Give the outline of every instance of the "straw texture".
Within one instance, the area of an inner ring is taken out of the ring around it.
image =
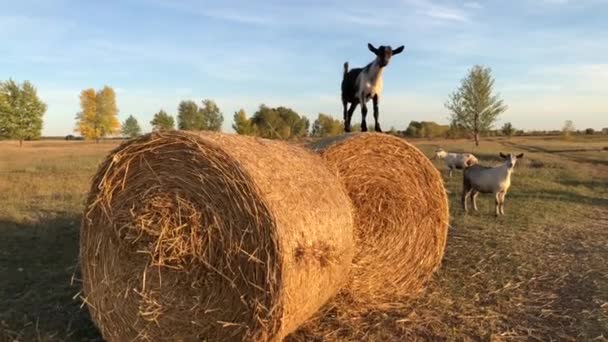
[[[347,280],[354,251],[352,207],[348,197],[336,177],[317,156],[304,149],[284,143],[225,134],[198,134],[172,132],[149,134],[126,143],[114,150],[101,165],[93,181],[82,225],[80,262],[83,275],[85,298],[93,319],[107,341],[145,340],[278,341],[298,327],[334,295]]]
[[[355,238],[356,252],[353,260],[352,279],[345,292],[348,304],[355,308],[381,308],[404,296],[410,296],[422,289],[425,283],[439,266],[445,250],[449,217],[448,203],[442,179],[438,171],[423,153],[402,139],[390,135],[374,133],[359,133],[329,138],[310,143],[308,147],[321,154],[329,166],[338,172],[340,179],[347,191],[355,208]]]

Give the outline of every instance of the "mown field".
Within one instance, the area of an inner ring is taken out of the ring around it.
[[[438,146],[451,151],[467,151],[475,153],[484,165],[499,163],[498,152],[525,152],[525,158],[517,165],[505,206],[506,217],[493,217],[494,199],[489,195],[480,195],[478,201],[480,212],[464,216],[460,207],[461,172],[457,172],[446,184],[450,198],[451,224],[446,254],[441,269],[434,277],[427,290],[416,298],[396,303],[392,310],[371,312],[357,317],[339,311],[329,315],[317,327],[296,334],[292,340],[388,341],[393,340],[606,340],[608,336],[608,150],[608,137],[576,137],[568,141],[536,137],[484,140],[479,148],[464,140],[411,140],[428,155]],[[99,162],[116,142],[96,144],[81,142],[26,142],[21,150],[15,142],[0,142],[0,341],[75,341],[100,340],[99,336],[79,298],[79,282],[75,274],[78,251],[78,232],[86,190]]]

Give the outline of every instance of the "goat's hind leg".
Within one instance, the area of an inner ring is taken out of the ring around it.
[[[346,113],[346,109],[347,103],[345,104],[344,109],[346,114],[345,115],[345,119],[344,123],[345,127],[345,132],[351,132],[351,120],[354,112],[358,104],[358,100],[353,100],[350,107]]]
[[[471,189],[465,186],[463,189],[461,200],[462,207],[465,213],[468,213],[467,200],[467,199],[471,193]]]

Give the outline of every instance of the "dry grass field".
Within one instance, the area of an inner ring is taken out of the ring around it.
[[[445,182],[450,196],[451,225],[446,253],[441,269],[434,277],[426,291],[415,298],[395,304],[393,309],[354,317],[342,312],[331,312],[317,327],[294,335],[291,340],[389,341],[394,340],[480,340],[484,341],[545,340],[606,340],[608,336],[608,150],[608,137],[575,137],[568,141],[557,138],[496,138],[483,140],[479,148],[464,140],[411,140],[430,157],[438,144],[449,151],[467,151],[475,153],[485,165],[499,163],[498,152],[525,152],[525,158],[517,165],[505,206],[506,217],[493,217],[493,197],[480,195],[478,199],[481,212],[464,216],[459,203],[462,176],[459,172]],[[93,143],[54,141],[28,142],[20,150],[15,142],[0,142],[0,302],[0,341],[74,341],[101,340],[79,298],[79,283],[77,278],[78,232],[86,191],[98,164],[116,142]]]

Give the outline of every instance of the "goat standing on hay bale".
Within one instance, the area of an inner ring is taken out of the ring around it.
[[[504,204],[505,196],[511,184],[511,175],[517,160],[523,158],[524,154],[522,153],[516,156],[511,153],[507,156],[501,152],[500,157],[506,160],[504,163],[495,167],[486,167],[478,165],[474,165],[470,167],[465,168],[463,180],[462,205],[465,212],[468,212],[467,203],[467,199],[470,195],[474,210],[478,211],[476,203],[476,198],[479,193],[493,193],[495,197],[495,216],[504,215]]]
[[[443,159],[446,163],[446,165],[449,169],[449,173],[448,176],[451,177],[454,169],[458,169],[462,170],[470,166],[474,165],[478,163],[478,159],[472,154],[468,153],[449,153],[442,149],[443,148],[438,148],[435,152],[435,158]]]
[[[356,68],[349,70],[348,62],[344,62],[344,68],[343,79],[341,85],[341,97],[342,97],[345,132],[351,132],[351,118],[358,104],[361,104],[362,120],[361,127],[361,131],[366,132],[367,130],[366,120],[367,110],[367,102],[371,98],[373,102],[373,107],[376,132],[381,132],[381,128],[378,120],[379,114],[378,104],[379,96],[383,88],[382,75],[383,69],[387,66],[391,57],[400,53],[405,49],[403,45],[394,50],[389,46],[381,46],[377,48],[368,43],[368,49],[376,55],[376,59],[363,68]],[[347,111],[348,103],[352,103],[350,107]]]

